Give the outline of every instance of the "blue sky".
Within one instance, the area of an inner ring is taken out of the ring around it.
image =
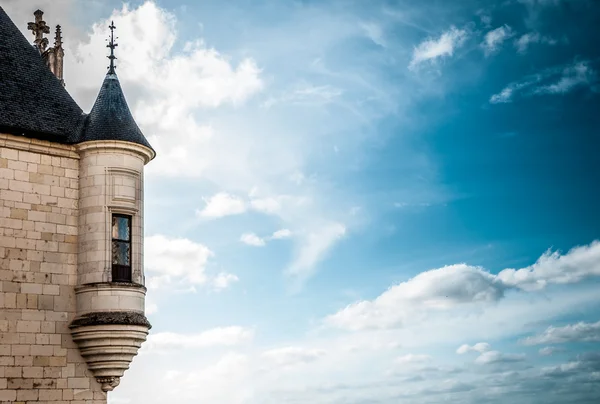
[[[145,201],[147,306],[153,327],[151,336],[109,401],[114,404],[155,403],[419,403],[438,402],[591,403],[600,400],[600,293],[599,192],[600,100],[600,6],[592,0],[421,1],[159,1],[31,1],[0,0],[4,8],[23,29],[34,8],[43,7],[48,24],[62,23],[67,49],[65,75],[68,90],[86,111],[91,107],[106,69],[105,44],[108,22],[114,18],[119,36],[118,74],[136,120],[159,154],[147,167]]]

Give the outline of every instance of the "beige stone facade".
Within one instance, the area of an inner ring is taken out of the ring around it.
[[[145,291],[142,265],[143,181],[143,166],[152,156],[143,147],[123,142],[92,142],[71,146],[0,133],[0,403],[81,403],[103,404],[107,402],[106,388],[96,380],[100,375],[93,372],[81,355],[82,345],[76,345],[72,335],[77,335],[84,345],[93,337],[95,346],[111,345],[102,333],[119,326],[132,342],[128,348],[129,362],[145,338],[148,327],[118,325],[82,327],[76,333],[68,327],[76,317],[95,312],[128,311],[143,314]],[[132,218],[132,285],[123,284],[111,285],[110,218],[112,212],[129,213]]]

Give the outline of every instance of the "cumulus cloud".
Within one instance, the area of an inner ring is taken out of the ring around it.
[[[184,238],[171,238],[161,235],[154,235],[145,238],[145,268],[147,273],[154,276],[160,276],[162,281],[170,282],[171,280],[182,279],[193,284],[202,284],[207,282],[206,267],[208,261],[214,254],[209,248],[203,245]]]
[[[557,251],[544,253],[534,265],[520,269],[506,269],[495,275],[488,272],[482,268],[462,264],[458,264],[423,272],[409,280],[393,286],[373,300],[364,300],[354,303],[327,317],[325,322],[336,327],[352,330],[359,330],[373,328],[392,328],[400,326],[406,321],[413,319],[421,312],[447,310],[470,304],[483,304],[497,301],[503,298],[507,290],[516,289],[529,291],[542,289],[550,284],[560,284],[575,283],[592,276],[600,276],[600,242],[595,241],[588,245],[577,247],[562,255]]]
[[[350,305],[327,318],[327,322],[337,327],[355,330],[369,328],[387,328],[401,325],[404,320],[417,312],[428,309],[437,310],[444,310],[463,304],[496,301],[502,297],[506,288],[495,276],[478,267],[474,267],[463,264],[458,264],[424,272],[407,281],[391,287],[373,301],[360,301]]]
[[[313,362],[321,358],[327,354],[324,350],[291,346],[289,347],[277,348],[266,351],[262,353],[262,357],[273,365],[281,367],[289,367]]]
[[[230,326],[211,329],[197,334],[182,334],[170,332],[161,332],[149,334],[147,342],[143,345],[146,350],[167,350],[207,348],[219,346],[233,346],[245,343],[251,341],[254,336],[254,330],[238,326]]]
[[[507,25],[502,26],[497,28],[486,33],[484,40],[481,45],[483,48],[486,55],[493,53],[498,50],[505,41],[515,35],[511,27]]]
[[[485,342],[481,342],[475,344],[471,346],[467,344],[464,344],[459,347],[456,352],[458,354],[464,354],[470,352],[477,352],[482,353],[490,350],[491,349],[490,344],[489,344]]]
[[[475,360],[475,364],[486,365],[490,364],[503,363],[520,362],[525,360],[525,354],[505,354],[498,351],[488,351],[480,354]]]
[[[259,247],[265,246],[265,240],[262,238],[253,233],[245,233],[240,237],[240,241],[244,243],[245,244],[252,246]]]
[[[591,68],[589,62],[585,61],[580,61],[566,66],[547,69],[539,73],[525,77],[524,79],[510,83],[498,93],[491,96],[489,101],[491,104],[506,103],[512,102],[517,94],[526,97],[545,95],[559,95],[568,93],[579,87],[586,86],[590,86],[597,82],[597,72]]]
[[[463,45],[468,36],[468,34],[466,30],[451,27],[449,30],[441,34],[440,38],[428,38],[414,48],[412,58],[409,65],[409,69],[415,69],[420,65],[426,62],[434,62],[440,58],[453,56],[454,52]]]
[[[600,241],[595,241],[588,245],[579,246],[572,249],[562,256],[559,251],[546,251],[533,265],[523,268],[517,270],[513,269],[505,269],[498,274],[498,278],[506,285],[513,286],[528,290],[541,289],[545,287],[549,284],[566,284],[579,282],[584,279],[593,276],[600,276]]]
[[[207,199],[204,199],[205,205],[203,209],[197,211],[197,216],[205,218],[217,218],[244,213],[246,210],[246,204],[242,199],[230,194],[224,192],[220,192]]]
[[[226,289],[228,287],[233,283],[239,281],[239,279],[236,275],[229,273],[221,272],[223,273],[219,273],[213,280],[212,283],[215,289],[218,290]]]
[[[600,342],[600,321],[593,323],[580,322],[575,324],[571,324],[561,327],[550,326],[542,333],[538,335],[527,337],[521,341],[526,345],[555,344],[573,342]]]

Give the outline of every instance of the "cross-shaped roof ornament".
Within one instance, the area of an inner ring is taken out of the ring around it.
[[[34,13],[35,18],[35,22],[28,22],[28,29],[31,30],[35,38],[34,42],[36,47],[40,53],[43,53],[46,49],[48,45],[48,39],[44,38],[44,34],[48,34],[50,32],[50,28],[46,24],[46,22],[42,20],[43,15],[42,11],[38,9]]]

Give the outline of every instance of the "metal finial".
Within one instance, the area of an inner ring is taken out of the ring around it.
[[[110,60],[110,64],[108,73],[111,74],[115,74],[115,69],[114,60],[117,59],[114,55],[114,49],[119,45],[114,42],[114,29],[117,29],[116,28],[113,21],[111,21],[111,25],[109,27],[111,31],[111,36],[110,41],[107,47],[111,49],[110,57],[109,55],[108,57]]]

